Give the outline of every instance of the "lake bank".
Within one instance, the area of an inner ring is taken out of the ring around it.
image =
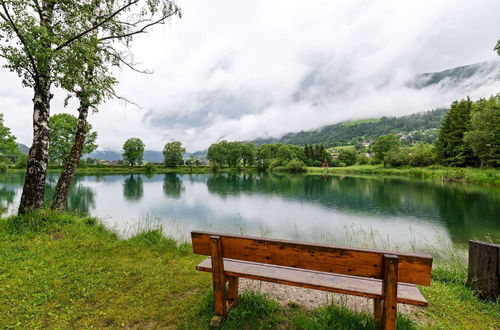
[[[446,182],[480,185],[490,187],[500,187],[500,169],[463,168],[435,166],[425,167],[405,167],[397,168],[380,165],[354,165],[345,167],[332,167],[325,169],[321,167],[306,167],[304,174],[358,175],[407,177]],[[236,168],[234,167],[224,167],[218,168],[215,172],[212,167],[207,165],[193,166],[180,166],[173,168],[166,167],[162,165],[156,165],[154,172],[148,173],[144,166],[102,165],[85,165],[77,168],[77,174],[88,175],[111,174],[162,174],[167,173],[190,174],[229,173],[257,173],[257,167],[253,166]],[[51,166],[48,170],[49,173],[61,173],[62,167],[58,166]],[[9,168],[7,173],[24,173],[26,169]]]
[[[117,234],[100,224],[98,219],[45,211],[20,218],[16,217],[0,220],[0,247],[4,253],[0,257],[2,286],[0,292],[4,312],[0,313],[0,324],[9,327],[113,327],[144,327],[161,328],[169,326],[179,328],[206,329],[212,316],[210,275],[195,271],[194,266],[205,257],[193,255],[189,244],[180,244],[163,236],[159,230],[147,230],[127,239],[120,239]],[[401,317],[400,324],[402,329],[429,328],[498,328],[500,308],[498,304],[481,302],[464,284],[466,274],[463,260],[450,257],[436,262],[431,287],[421,289],[429,302],[429,307]],[[337,305],[307,310],[297,305],[281,306],[270,297],[251,291],[244,294],[241,305],[231,313],[231,317],[225,325],[228,329],[255,328],[305,328],[324,329],[341,328],[374,329],[370,315],[351,311]]]
[[[443,167],[439,166],[423,167],[404,167],[400,168],[386,167],[382,165],[354,165],[347,167],[334,167],[326,169],[314,167],[307,167],[307,173],[314,174],[356,175],[392,176],[410,177],[414,178],[427,179],[443,182],[449,182],[479,185],[493,187],[500,187],[500,169],[459,168],[453,167]]]
[[[323,175],[303,175],[283,173],[231,173],[189,174],[169,173],[149,175],[129,174],[76,175],[70,190],[67,204],[70,211],[95,216],[103,220],[107,226],[133,236],[131,229],[140,229],[144,222],[153,222],[161,224],[173,238],[188,240],[190,230],[216,230],[229,233],[271,237],[314,242],[321,244],[356,244],[372,248],[384,248],[388,242],[398,245],[402,248],[423,248],[427,246],[466,246],[469,239],[480,239],[487,237],[500,242],[500,224],[497,219],[500,209],[500,193],[499,189],[474,185],[450,184],[404,177]],[[8,214],[14,214],[19,204],[24,178],[22,174],[8,173],[0,176],[0,210]],[[58,173],[48,173],[46,185],[46,202],[50,201],[58,179]]]

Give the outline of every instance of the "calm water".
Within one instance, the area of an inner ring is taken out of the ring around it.
[[[142,175],[102,175],[78,176],[69,196],[69,209],[97,216],[124,235],[129,235],[141,228],[161,223],[167,234],[182,239],[189,239],[189,230],[196,229],[347,245],[424,250],[428,247],[464,246],[470,238],[483,239],[487,236],[494,241],[500,241],[500,189],[433,183],[404,179],[362,178],[309,175],[235,174],[202,174],[192,175],[162,174],[149,177]],[[23,175],[8,174],[0,177],[0,206],[5,214],[14,212],[19,202],[23,180]],[[48,179],[48,196],[52,193],[57,177],[51,174]]]

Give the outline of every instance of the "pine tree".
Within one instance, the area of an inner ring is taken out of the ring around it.
[[[471,111],[474,105],[475,104],[468,98],[465,100],[457,101],[453,102],[450,110],[444,118],[439,131],[436,146],[440,162],[444,165],[453,166],[461,166],[476,165],[478,161],[471,148],[464,140],[465,133],[471,130]]]

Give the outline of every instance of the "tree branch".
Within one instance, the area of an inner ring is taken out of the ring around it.
[[[63,43],[55,48],[55,51],[58,51],[65,47],[69,45],[73,42],[81,38],[87,34],[97,29],[104,24],[109,21],[123,11],[133,5],[137,3],[139,0],[132,0],[134,1],[129,1],[128,3],[111,14],[104,19],[100,22],[92,26],[88,29],[81,32],[70,38]]]
[[[120,62],[125,65],[130,69],[138,73],[147,74],[151,74],[154,72],[147,70],[141,70],[136,68],[135,65],[139,63],[131,63],[126,61],[118,54],[113,53],[107,50],[105,50],[105,52],[116,59]]]
[[[125,102],[126,103],[131,104],[142,110],[143,108],[138,104],[130,100],[125,97],[117,95],[114,91],[110,89],[106,89],[112,96],[116,98]]]
[[[30,52],[26,41],[22,34],[20,32],[13,20],[6,6],[4,1],[1,1],[1,4],[4,11],[4,13],[0,13],[0,17],[5,21],[9,23],[13,29],[15,33],[21,42],[23,46],[25,52],[28,57],[31,64],[32,65],[35,76],[34,78],[39,75],[34,57],[33,56]],[[28,72],[30,72],[33,76],[33,74],[29,69]]]
[[[137,34],[144,33],[145,33],[148,28],[154,25],[161,24],[168,18],[178,13],[178,9],[175,9],[175,10],[167,15],[162,17],[159,19],[148,24],[147,24],[138,30],[128,33],[120,35],[116,35],[108,36],[101,38],[98,40],[103,41],[113,39],[120,39],[129,37]]]

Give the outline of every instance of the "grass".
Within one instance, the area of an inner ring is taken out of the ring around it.
[[[404,167],[400,168],[386,167],[382,165],[354,165],[346,167],[336,167],[328,168],[326,173],[330,174],[337,174],[356,175],[360,174],[367,175],[394,176],[401,176],[425,179],[437,180],[447,182],[456,182],[461,183],[476,184],[485,186],[500,187],[500,169],[459,168],[435,166],[425,167]],[[323,168],[307,167],[307,173],[325,173]]]
[[[133,166],[121,165],[85,165],[77,167],[77,174],[86,174],[90,175],[99,174],[150,174],[177,173],[185,174],[198,173],[212,173],[213,171],[212,166],[203,165],[190,167],[185,165],[172,168],[165,167],[164,165],[156,165],[155,171],[151,173],[147,173],[144,165]],[[217,170],[219,172],[228,173],[251,172],[255,172],[257,167],[244,167],[240,168],[228,167],[223,167]],[[62,166],[50,166],[47,172],[54,173],[62,172]],[[7,172],[14,173],[25,173],[26,169],[14,168],[9,168]]]
[[[194,266],[204,258],[192,254],[190,244],[182,244],[163,236],[161,228],[145,229],[129,239],[121,239],[117,234],[103,226],[98,219],[50,211],[41,211],[21,217],[16,216],[0,219],[0,300],[2,304],[0,311],[0,327],[5,328],[115,328],[123,327],[154,328],[206,329],[213,314],[210,274],[195,271]],[[481,302],[465,284],[465,268],[456,258],[455,262],[441,265],[433,271],[433,284],[422,291],[429,301],[429,307],[418,313],[398,318],[398,329],[496,329],[500,327],[500,304]],[[331,305],[309,311],[295,304],[281,306],[272,297],[256,292],[244,292],[241,297],[241,303],[223,324],[224,329],[375,329],[371,315],[352,311],[343,306]]]

